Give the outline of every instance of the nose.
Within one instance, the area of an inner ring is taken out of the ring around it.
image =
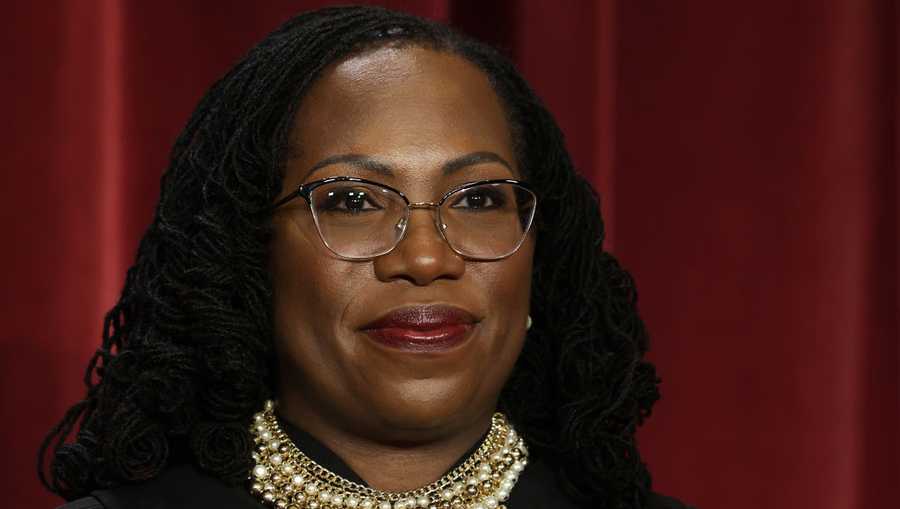
[[[425,286],[439,279],[459,279],[465,271],[465,260],[453,251],[436,228],[436,210],[417,208],[410,210],[405,236],[392,251],[374,259],[375,273],[379,280],[387,282],[398,279],[405,279],[418,286]]]

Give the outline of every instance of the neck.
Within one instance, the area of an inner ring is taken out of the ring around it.
[[[438,480],[467,452],[483,437],[490,427],[492,411],[488,411],[462,426],[409,431],[403,436],[391,431],[379,433],[377,429],[360,430],[328,419],[302,405],[293,404],[289,401],[280,401],[279,412],[284,419],[307,432],[332,451],[371,487],[382,491],[397,492],[414,490]]]

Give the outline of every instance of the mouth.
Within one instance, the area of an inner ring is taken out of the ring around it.
[[[360,330],[366,334],[373,341],[389,348],[410,352],[439,352],[451,349],[463,343],[470,337],[478,322],[473,314],[459,307],[443,305],[429,305],[427,306],[413,306],[396,309],[363,326]]]

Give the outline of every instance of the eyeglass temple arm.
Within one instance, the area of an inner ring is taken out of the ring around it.
[[[304,185],[300,185],[297,189],[286,196],[282,199],[275,203],[271,208],[273,211],[297,197],[300,196],[306,197],[305,193],[306,189]]]

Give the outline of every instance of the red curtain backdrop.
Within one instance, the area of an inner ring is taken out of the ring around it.
[[[900,7],[890,0],[772,0],[741,3],[699,0],[677,2],[508,0],[494,2],[397,0],[376,3],[449,22],[508,51],[560,121],[578,167],[601,191],[609,233],[607,245],[637,277],[641,310],[653,336],[652,356],[663,379],[663,399],[638,438],[659,489],[705,509],[897,507],[900,481],[900,310],[898,172],[900,157],[898,78]],[[4,450],[3,498],[7,507],[54,507],[58,501],[38,488],[33,457],[42,437],[80,395],[84,363],[99,343],[102,314],[114,303],[142,232],[150,220],[169,147],[206,87],[262,36],[292,14],[332,2],[46,0],[42,2],[8,2],[2,19],[0,88],[7,113],[2,124],[4,271],[2,321],[0,450]]]

